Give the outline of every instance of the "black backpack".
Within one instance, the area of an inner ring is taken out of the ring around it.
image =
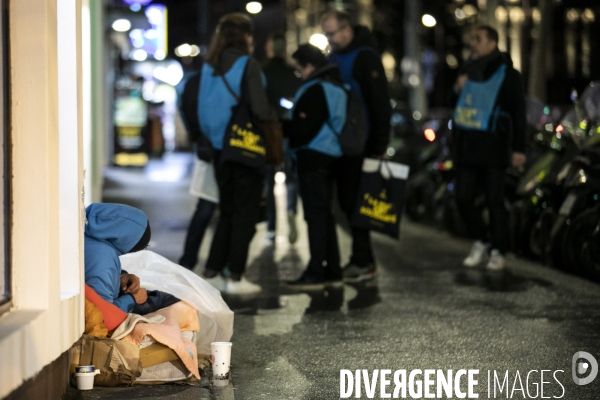
[[[347,100],[346,121],[340,133],[335,131],[329,121],[327,122],[331,129],[335,132],[338,137],[343,154],[352,157],[363,156],[368,134],[368,122],[365,107],[361,97],[354,91],[345,85],[341,86],[347,95]]]

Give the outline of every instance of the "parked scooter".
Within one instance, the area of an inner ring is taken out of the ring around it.
[[[564,184],[564,188],[567,193],[561,205],[551,230],[551,240],[549,252],[554,266],[597,279],[600,279],[600,270],[588,251],[595,246],[589,241],[594,238],[594,233],[598,224],[596,210],[600,205],[600,82],[593,82],[582,95],[581,100],[577,100],[577,95],[574,91],[575,109],[579,122],[567,127],[575,142],[580,146],[581,150],[569,165],[568,171]]]

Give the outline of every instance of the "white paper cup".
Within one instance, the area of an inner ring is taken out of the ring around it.
[[[211,342],[211,348],[213,376],[213,382],[214,386],[227,386],[229,382],[231,352],[232,342]]]
[[[94,379],[95,375],[100,373],[99,369],[94,371],[95,372],[91,372],[75,373],[77,385],[78,390],[89,390],[93,389],[94,383]]]

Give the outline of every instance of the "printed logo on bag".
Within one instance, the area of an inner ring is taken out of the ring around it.
[[[239,137],[237,138],[231,138],[229,143],[231,147],[235,147],[255,153],[262,155],[266,155],[266,151],[265,147],[259,144],[261,137],[253,132],[252,131],[253,127],[251,123],[246,124],[246,129],[236,124],[235,123],[232,127],[233,132]]]
[[[374,198],[368,193],[365,194],[364,199],[368,205],[361,206],[359,212],[361,214],[373,219],[386,223],[396,224],[397,220],[397,213],[394,213],[393,204],[386,201],[387,195],[385,190],[383,190],[380,195],[380,199]]]

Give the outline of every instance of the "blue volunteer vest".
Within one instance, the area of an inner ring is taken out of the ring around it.
[[[236,100],[226,87],[222,77],[219,75],[215,76],[213,67],[207,63],[203,64],[198,103],[198,113],[201,129],[204,134],[210,141],[214,149],[218,150],[222,150],[225,131],[232,115],[231,108],[237,104]],[[232,90],[239,98],[241,94],[241,84],[244,72],[250,56],[241,56],[235,62],[231,68],[226,72],[224,76]]]
[[[337,65],[340,71],[341,78],[343,83],[350,86],[351,90],[358,95],[362,102],[367,119],[369,130],[371,129],[370,117],[367,106],[360,87],[360,84],[354,79],[352,74],[356,58],[360,52],[365,51],[376,52],[373,48],[366,46],[362,46],[350,52],[342,54],[333,52],[329,57],[329,63]]]
[[[295,96],[294,104],[297,104],[299,100],[309,88],[319,83],[323,89],[329,113],[329,118],[323,125],[315,137],[310,141],[308,145],[293,150],[297,151],[303,149],[307,149],[324,154],[329,156],[338,158],[342,156],[342,152],[338,137],[344,126],[346,121],[347,99],[347,95],[343,88],[326,81],[316,79],[304,84],[298,90]],[[294,112],[295,106],[288,112],[291,119]]]
[[[494,109],[497,97],[505,77],[506,65],[502,64],[490,78],[486,81],[479,82],[467,80],[460,94],[453,116],[455,126],[464,130],[489,131],[491,117],[494,116],[493,125],[491,131],[495,131],[495,123],[498,111]]]

